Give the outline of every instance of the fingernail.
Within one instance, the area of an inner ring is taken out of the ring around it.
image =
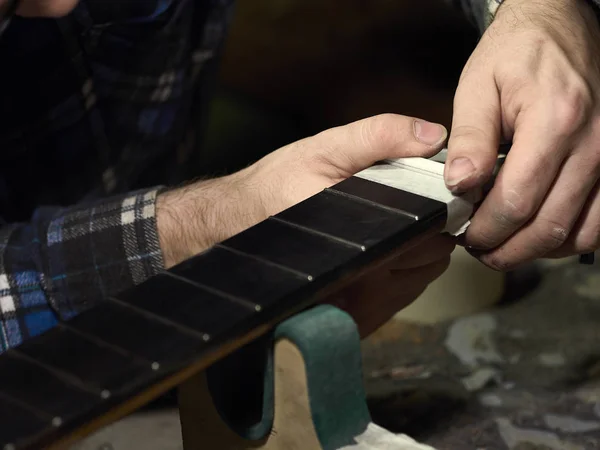
[[[451,162],[447,172],[446,179],[446,184],[450,187],[454,187],[463,181],[471,176],[475,171],[475,167],[469,159],[465,157],[460,157],[455,159]]]
[[[414,120],[414,133],[416,138],[422,143],[429,145],[435,145],[446,139],[447,134],[447,130],[443,126],[429,122],[420,120]]]

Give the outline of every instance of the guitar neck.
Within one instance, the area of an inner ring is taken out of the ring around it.
[[[60,448],[131,412],[272,329],[277,323],[334,293],[365,272],[428,236],[444,231],[457,231],[473,210],[471,203],[453,197],[440,185],[440,163],[412,159],[408,162],[396,161],[374,167],[342,182],[276,215],[122,294],[117,295],[0,356],[0,447],[5,450],[51,448]]]

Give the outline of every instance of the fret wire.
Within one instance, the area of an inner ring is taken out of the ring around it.
[[[399,215],[403,215],[408,217],[414,220],[419,220],[418,216],[405,210],[385,205],[379,203],[356,195],[341,191],[335,189],[335,185],[331,188],[327,188],[325,189],[328,193],[342,197],[362,203],[375,207],[389,211]]]
[[[248,309],[249,310],[257,312],[261,310],[261,306],[249,300],[239,297],[230,294],[215,288],[209,286],[199,282],[195,280],[188,279],[182,276],[173,273],[169,271],[165,271],[160,273],[179,280],[192,285],[205,291],[213,294],[217,296],[233,302]]]
[[[309,274],[296,270],[275,262],[269,260],[262,257],[245,252],[228,246],[221,243],[214,246],[225,250],[238,255],[260,262],[290,273],[295,275],[301,278],[307,279],[309,281],[313,281],[313,276]]]
[[[292,222],[288,221],[277,216],[271,216],[266,220],[274,220],[281,223],[291,227],[305,231],[309,233],[330,239],[336,241],[345,245],[360,249],[361,251],[365,251],[366,247],[363,245],[323,232]]]
[[[108,297],[107,300],[120,306],[129,309],[163,324],[176,329],[181,332],[190,336],[206,342],[210,339],[210,336],[206,333],[199,332],[193,329],[161,316],[152,312],[131,304],[125,302],[115,297]]]

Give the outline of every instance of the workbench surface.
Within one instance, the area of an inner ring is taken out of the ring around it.
[[[534,290],[518,301],[501,305],[489,311],[434,326],[412,325],[398,322],[390,324],[364,343],[365,375],[372,413],[376,422],[393,431],[405,433],[440,450],[499,450],[512,449],[575,450],[600,449],[600,267],[579,265],[575,262],[541,263],[542,280]]]

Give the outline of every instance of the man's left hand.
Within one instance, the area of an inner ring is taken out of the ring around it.
[[[455,98],[455,109],[445,176],[448,187],[458,193],[483,184],[491,176],[501,141],[512,141],[511,150],[494,186],[475,215],[466,236],[466,245],[472,247],[476,256],[487,265],[498,270],[508,270],[519,264],[541,257],[560,257],[594,251],[600,246],[600,28],[591,5],[585,0],[505,0],[464,69]]]

